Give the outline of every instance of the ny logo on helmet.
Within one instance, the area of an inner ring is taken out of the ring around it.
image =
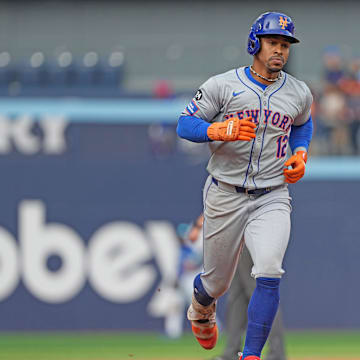
[[[288,18],[286,17],[280,16],[279,19],[279,24],[283,30],[288,26]]]

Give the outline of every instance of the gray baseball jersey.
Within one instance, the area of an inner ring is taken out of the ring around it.
[[[311,92],[305,83],[282,71],[281,78],[264,90],[249,79],[245,72],[245,66],[212,77],[202,85],[191,102],[186,108],[182,114],[196,116],[208,122],[221,122],[237,116],[241,119],[251,116],[253,122],[257,123],[256,138],[251,142],[241,141],[228,142],[216,141],[208,143],[212,154],[207,167],[208,172],[217,179],[227,183],[252,189],[276,186],[284,183],[283,172],[291,129],[291,125],[302,125],[309,119],[312,100]]]

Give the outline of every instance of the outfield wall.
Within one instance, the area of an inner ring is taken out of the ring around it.
[[[170,294],[164,290],[176,277],[175,265],[178,255],[177,225],[191,221],[201,210],[201,190],[206,174],[205,168],[208,154],[206,145],[188,143],[177,138],[175,132],[175,120],[185,101],[135,102],[64,100],[25,100],[0,100],[0,166],[2,170],[0,194],[0,305],[1,316],[0,330],[89,329],[163,330],[163,319],[155,312]],[[286,326],[290,328],[360,328],[360,313],[355,311],[360,293],[358,284],[359,234],[360,215],[358,209],[359,199],[360,160],[346,158],[310,159],[306,178],[290,189],[293,199],[293,226],[290,245],[285,260],[286,273],[282,285],[282,304]]]

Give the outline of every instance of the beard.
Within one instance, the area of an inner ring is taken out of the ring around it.
[[[267,70],[269,74],[277,73],[281,71],[285,65],[285,61],[283,57],[281,56],[278,56],[274,57],[270,57],[267,62],[266,64]],[[277,65],[273,65],[271,62],[275,60],[277,63]],[[280,63],[281,60],[281,65]]]
[[[277,67],[276,68],[274,67],[267,67],[268,74],[269,73],[271,74],[280,72],[282,70],[283,66],[281,68]]]

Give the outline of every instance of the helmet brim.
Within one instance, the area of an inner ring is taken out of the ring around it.
[[[256,35],[258,38],[263,37],[274,35],[281,36],[285,38],[291,43],[299,43],[300,41],[300,40],[291,35],[286,34],[277,32],[278,31],[270,32],[272,31],[268,31],[264,34],[258,33]]]

